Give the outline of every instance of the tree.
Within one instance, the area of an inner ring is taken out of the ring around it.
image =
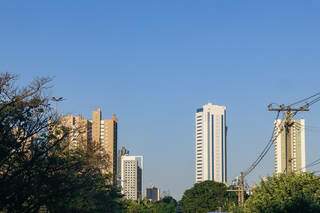
[[[97,157],[97,155],[92,153],[86,153],[81,150],[73,150],[75,151],[65,153],[65,157],[59,159],[62,160],[66,160],[62,164],[65,171],[60,171],[59,173],[47,174],[50,179],[46,184],[46,191],[51,192],[52,198],[45,200],[45,204],[51,212],[118,212],[120,209],[120,199],[121,197],[118,189],[111,184],[112,176],[110,175],[101,173],[99,163],[91,163],[98,158],[100,163],[101,157]],[[60,194],[62,196],[56,196]]]
[[[159,213],[175,213],[177,208],[177,202],[173,197],[169,196],[166,196],[159,201],[154,203],[154,208],[153,206],[154,212]]]
[[[166,196],[159,201],[155,202],[150,201],[146,199],[139,201],[127,200],[123,200],[124,206],[123,212],[128,213],[175,213],[176,211],[177,205],[177,201],[173,198],[170,196]]]
[[[36,180],[42,176],[43,167],[39,167],[45,157],[57,145],[63,140],[64,136],[63,134],[59,136],[49,135],[49,128],[56,123],[57,117],[50,105],[50,100],[43,92],[50,79],[44,78],[34,80],[30,85],[21,89],[15,87],[16,76],[6,73],[0,75],[0,174],[0,207],[11,211],[32,211],[37,204],[34,199],[34,194],[37,190],[38,182]]]
[[[262,180],[260,184],[253,190],[252,196],[247,200],[245,204],[245,208],[246,212],[292,212],[320,212],[320,178],[310,173],[299,173],[297,174],[291,174],[287,175],[283,174],[279,175],[275,175],[267,178],[267,180]]]
[[[99,149],[89,152],[82,150],[67,150],[69,143],[68,139],[69,129],[60,124],[60,119],[53,107],[55,101],[46,94],[50,78],[38,78],[24,88],[15,87],[17,77],[8,73],[2,73],[0,77],[0,211],[5,210],[9,212],[36,212],[43,204],[52,212],[115,212],[119,207],[120,196],[118,190],[111,185],[109,175],[101,172],[102,166],[107,166],[106,157]]]
[[[202,213],[202,212],[206,213],[210,211],[221,210],[227,210],[231,204],[236,202],[236,197],[234,192],[228,192],[225,184],[212,181],[205,181],[200,183],[196,183],[192,188],[185,191],[180,203],[183,212],[188,213],[195,213],[193,212]]]

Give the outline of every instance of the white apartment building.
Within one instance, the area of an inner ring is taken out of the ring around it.
[[[142,179],[143,161],[143,157],[141,156],[135,156],[123,155],[121,158],[121,191],[127,199],[136,200],[142,199]]]
[[[196,111],[195,118],[195,144],[196,156],[195,160],[196,176],[196,183],[208,180],[213,180],[218,182],[227,183],[227,148],[226,144],[227,138],[226,113],[226,106],[220,106],[209,103]]]
[[[306,166],[305,137],[305,120],[303,119],[297,120],[293,120],[293,124],[290,129],[289,133],[286,133],[283,127],[283,123],[281,119],[275,120],[277,137],[274,144],[275,152],[275,172],[277,173],[306,171],[305,166]],[[286,144],[286,137],[289,137],[287,141],[289,142]]]

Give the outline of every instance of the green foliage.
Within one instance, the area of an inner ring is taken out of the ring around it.
[[[123,212],[128,213],[175,213],[176,211],[177,205],[177,201],[173,198],[169,196],[167,196],[157,202],[147,201],[149,200],[136,201],[128,200],[124,200],[124,207]]]
[[[172,213],[176,212],[177,205],[177,201],[173,198],[169,196],[167,196],[158,202],[154,203],[154,212],[159,213]]]
[[[264,212],[268,213],[287,212],[320,212],[320,179],[313,174],[307,173],[298,173],[300,174],[280,175],[274,175],[273,177],[269,177],[266,181],[262,181],[253,191],[252,196],[247,200],[245,204],[245,208],[246,212]]]
[[[111,185],[110,182],[111,177],[101,173],[98,167],[91,163],[93,157],[95,157],[81,151],[75,151],[71,152],[68,152],[66,157],[67,159],[62,166],[67,170],[58,173],[59,177],[53,176],[52,180],[56,181],[60,185],[52,184],[52,181],[45,183],[51,190],[53,196],[51,200],[47,198],[45,204],[51,212],[114,212],[119,211],[120,205],[120,197],[118,189]],[[60,193],[64,193],[60,196],[56,196]]]
[[[210,211],[221,210],[227,210],[228,208],[236,203],[236,196],[234,192],[228,192],[225,184],[212,181],[205,181],[200,183],[196,183],[192,188],[185,191],[183,196],[180,202],[183,212],[188,213],[195,213],[193,212],[202,213],[206,213]]]
[[[15,86],[16,76],[6,73],[0,75],[0,211],[5,210],[9,212],[37,212],[40,206],[46,206],[52,212],[119,212],[120,198],[119,191],[110,184],[110,176],[102,174],[101,170],[102,166],[106,166],[106,158],[100,150],[69,150],[68,129],[60,124],[60,120],[52,106],[55,105],[50,97],[46,96],[45,92],[50,79],[43,78],[34,80],[30,85],[21,89]]]

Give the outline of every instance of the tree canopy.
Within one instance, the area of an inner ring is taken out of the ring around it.
[[[236,196],[234,192],[228,192],[225,184],[212,181],[205,181],[200,183],[196,183],[192,188],[185,191],[183,196],[180,202],[182,209],[183,213],[195,213],[193,212],[202,213],[206,213],[210,211],[221,210],[227,210],[230,206],[236,202]]]
[[[155,202],[150,201],[145,199],[141,201],[136,201],[128,200],[124,201],[124,207],[123,212],[128,213],[175,213],[177,208],[177,201],[173,198],[170,196],[166,196],[159,201]]]
[[[258,186],[254,188],[252,195],[245,203],[245,212],[263,212],[267,213],[288,212],[320,212],[320,178],[310,173],[299,173],[295,174],[286,175],[282,174],[273,176],[261,181],[261,182]]]
[[[56,100],[47,95],[50,79],[46,78],[38,78],[25,87],[20,88],[15,85],[17,77],[8,73],[1,73],[0,78],[0,210],[11,212],[36,212],[43,205],[52,212],[114,212],[119,210],[120,195],[117,188],[112,186],[110,175],[101,173],[101,168],[107,165],[107,156],[103,155],[99,148],[88,151],[79,149],[71,150],[67,149],[69,142],[68,138],[69,130],[60,123],[60,119],[54,108]]]

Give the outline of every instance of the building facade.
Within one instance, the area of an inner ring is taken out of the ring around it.
[[[109,166],[110,171],[113,175],[113,182],[116,183],[117,181],[117,119],[115,115],[112,115],[112,118],[108,120],[106,119],[102,119],[102,113],[100,108],[96,109],[98,110],[93,111],[92,116],[92,145],[95,146],[102,147],[106,152],[110,160],[110,168]]]
[[[70,129],[70,133],[69,138],[70,143],[69,148],[75,148],[80,146],[86,149],[98,147],[103,149],[108,156],[110,160],[108,167],[108,173],[112,173],[113,179],[113,183],[116,184],[117,180],[117,131],[118,122],[116,116],[113,114],[111,119],[102,119],[102,113],[100,109],[98,109],[92,112],[92,120],[88,120],[81,116],[67,115],[62,117],[62,124]]]
[[[155,202],[160,200],[160,192],[159,188],[152,186],[154,187],[146,188],[146,196],[147,200],[149,200]]]
[[[301,171],[305,172],[306,161],[305,146],[305,120],[302,119],[298,120],[293,120],[292,126],[289,129],[289,133],[284,130],[282,119],[275,120],[277,137],[274,145],[275,153],[275,173],[284,173],[297,172]]]
[[[66,116],[62,117],[61,122],[63,126],[67,127],[69,131],[68,140],[69,143],[68,148],[69,150],[76,149],[81,148],[79,149],[87,150],[87,149],[91,142],[91,122],[90,122],[82,116],[66,115]]]
[[[127,155],[129,155],[129,151],[130,150],[126,149],[123,145],[119,151],[118,150],[117,161],[117,178],[118,186],[121,186],[121,157]]]
[[[226,114],[226,106],[221,106],[215,105],[211,103],[208,103],[201,108],[197,109],[195,116],[195,149],[196,155],[195,162],[196,174],[195,181],[196,183],[208,180],[213,180],[217,182],[227,183],[227,137]]]
[[[121,191],[123,195],[124,195],[126,199],[135,200],[141,200],[142,198],[142,183],[143,161],[143,157],[141,156],[133,156],[125,155],[121,157]]]

